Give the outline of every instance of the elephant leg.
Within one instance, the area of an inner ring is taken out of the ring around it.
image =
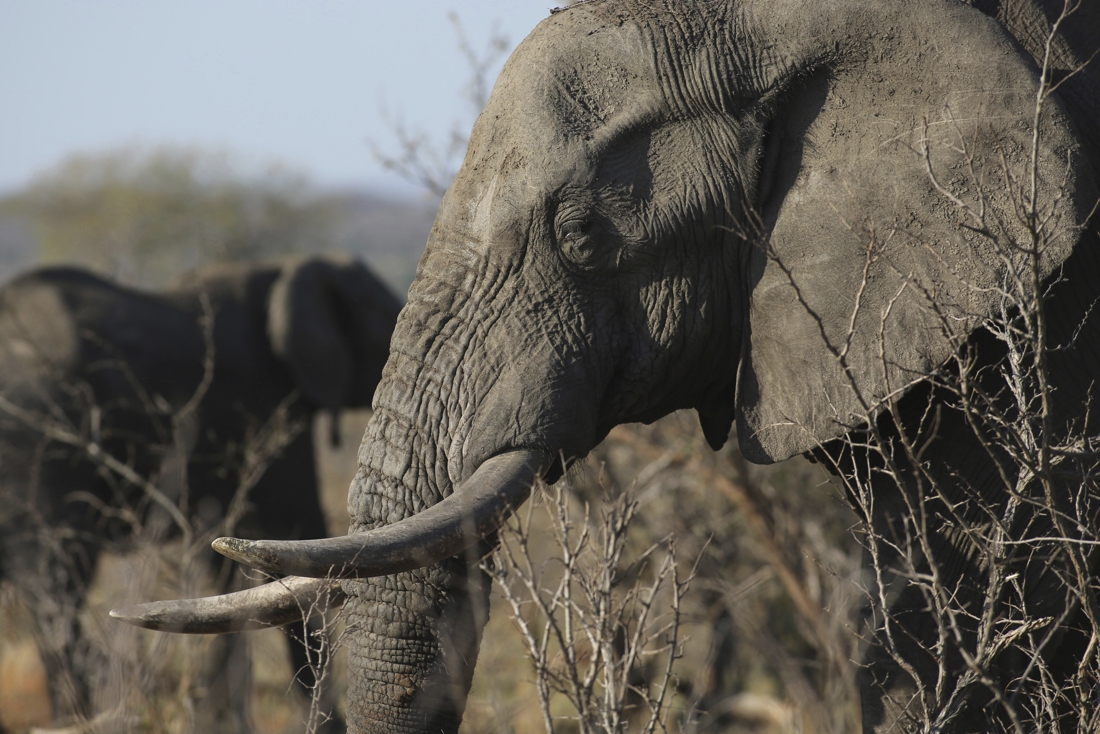
[[[34,638],[47,678],[53,719],[58,722],[84,721],[93,715],[93,693],[97,676],[106,669],[106,659],[102,650],[88,640],[81,627],[79,615],[98,552],[94,545],[72,541],[62,542],[49,538],[50,546],[31,542],[15,553],[9,543],[4,552],[6,569],[3,574],[12,579],[18,593],[34,614],[35,622]]]
[[[887,570],[881,577],[882,595],[865,606],[863,626],[870,643],[859,674],[865,732],[900,732],[924,730],[930,720],[933,729],[973,734],[1013,730],[1005,701],[1019,713],[1035,706],[1046,693],[1071,689],[1081,656],[1088,647],[1088,621],[1081,612],[1059,622],[1063,609],[1075,610],[1072,588],[1066,581],[1066,563],[1053,548],[1039,546],[1020,558],[1005,558],[1002,576],[1018,579],[990,595],[990,568],[983,554],[973,549],[954,527],[929,530],[925,543],[935,561],[917,552],[908,560],[884,550],[905,535],[889,533],[903,523],[884,518],[873,526],[880,533],[878,567]],[[1039,623],[1037,631],[995,655],[979,655],[982,619],[991,613],[996,621],[991,635],[1002,635],[1010,621]],[[1062,699],[1054,697],[1063,731],[1076,731],[1077,712]],[[1024,509],[1015,528],[1041,529],[1046,519]],[[981,673],[966,688],[956,689],[958,680],[966,673]],[[971,516],[971,528],[983,534],[990,526]],[[1039,648],[1038,659],[1031,658],[1032,646]],[[882,503],[885,492],[879,492],[875,500]],[[934,575],[938,591],[931,590]],[[978,662],[968,664],[966,655]]]
[[[929,721],[935,721],[950,708],[948,731],[977,734],[992,731],[985,711],[991,693],[976,684],[957,691],[954,686],[966,669],[959,647],[973,650],[975,634],[968,618],[949,619],[930,602],[927,585],[912,582],[913,574],[922,575],[931,572],[931,566],[920,559],[913,568],[912,561],[882,551],[894,542],[885,534],[878,540],[868,541],[879,546],[877,564],[868,561],[867,568],[884,571],[871,585],[872,593],[882,595],[868,600],[864,608],[861,627],[869,643],[858,675],[864,732],[872,733],[923,731]],[[958,594],[951,604],[973,609],[962,598],[976,599],[979,595],[964,590],[966,573],[943,568],[938,579],[944,589],[957,589]],[[955,697],[950,702],[942,696],[941,685]],[[884,526],[876,523],[876,533]]]
[[[235,633],[221,636],[214,641],[202,664],[203,673],[197,687],[205,694],[196,703],[194,731],[228,731],[246,734],[252,731],[251,710],[250,706],[252,687],[250,644],[247,633]]]
[[[314,539],[328,537],[328,532],[315,475],[315,458],[312,435],[306,434],[287,446],[253,491],[256,529],[251,533],[256,536],[283,539]],[[316,672],[328,670],[332,662],[332,640],[319,619],[311,622],[307,630],[296,624],[287,628],[289,655],[296,683],[307,699],[318,696],[318,711],[322,721],[326,722],[319,731],[330,732],[344,731],[345,725],[336,708],[336,696],[329,681],[322,680],[318,690]]]
[[[86,637],[78,618],[101,548],[93,539],[97,515],[88,504],[74,499],[103,490],[98,480],[86,465],[75,466],[68,459],[52,460],[34,443],[27,444],[5,434],[0,466],[0,512],[10,513],[0,519],[0,578],[7,579],[32,612],[35,620],[34,637],[47,677],[54,721],[82,720],[91,716],[96,679],[107,667],[104,650]]]
[[[989,572],[986,543],[969,539],[968,531],[988,538],[992,516],[1005,517],[1009,493],[998,476],[995,461],[975,440],[971,429],[958,412],[943,410],[930,451],[936,451],[942,462],[915,479],[915,473],[905,473],[900,482],[889,476],[878,476],[873,483],[875,511],[872,527],[881,587],[879,598],[871,601],[868,620],[875,635],[861,678],[865,732],[898,732],[922,730],[926,727],[973,734],[1012,729],[996,700],[1024,668],[1008,654],[984,660],[984,680],[958,689],[958,680],[970,670],[966,656],[977,658],[980,618],[987,613]],[[1030,512],[1022,509],[1015,528],[1034,527]],[[1001,596],[991,602],[996,605],[1012,601]],[[1046,607],[1057,606],[1060,601],[1045,600]],[[922,538],[917,540],[918,529],[923,523]]]
[[[251,701],[253,686],[251,666],[251,644],[247,632],[221,635],[205,640],[200,647],[203,652],[196,662],[195,675],[191,685],[190,695],[194,703],[194,731],[231,731],[246,734],[252,731]],[[209,551],[203,557],[210,578],[218,580],[219,593],[225,594],[245,587],[242,571],[223,558]]]

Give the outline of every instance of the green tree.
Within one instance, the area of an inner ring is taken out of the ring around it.
[[[279,253],[331,249],[343,211],[339,201],[318,195],[304,177],[278,165],[248,172],[230,155],[196,148],[176,147],[128,147],[98,154],[77,154],[36,178],[27,189],[7,200],[4,208],[32,224],[43,263],[74,262],[131,283],[159,286],[178,271],[215,259],[251,259]]]

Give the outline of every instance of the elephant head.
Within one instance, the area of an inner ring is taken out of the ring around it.
[[[248,348],[255,357],[238,359],[225,368],[240,367],[242,374],[236,377],[247,385],[246,366],[268,354],[283,365],[296,389],[313,408],[335,412],[342,408],[368,406],[381,374],[399,304],[386,287],[359,261],[347,255],[332,254],[324,256],[293,256],[262,263],[235,262],[217,263],[186,273],[170,284],[166,296],[191,303],[198,293],[206,293],[217,312],[215,340],[222,349]]]
[[[461,171],[445,196],[396,331],[348,499],[354,525],[349,537],[305,545],[221,540],[219,550],[260,568],[309,576],[342,575],[351,604],[349,723],[361,731],[454,731],[461,718],[485,618],[487,582],[461,551],[499,526],[499,514],[523,500],[533,472],[559,477],[565,462],[584,456],[616,425],[695,407],[710,445],[720,447],[735,423],[742,452],[757,463],[781,460],[848,432],[867,406],[905,388],[952,355],[945,320],[965,334],[997,308],[995,287],[1024,256],[1000,251],[961,219],[950,199],[982,180],[981,203],[1009,236],[1027,241],[1026,227],[1016,217],[1009,171],[1035,160],[1035,190],[1065,205],[1062,228],[1044,243],[1041,278],[1049,275],[1073,252],[1095,193],[1092,167],[1066,111],[1053,99],[1035,116],[1039,76],[1035,63],[996,20],[954,0],[902,3],[863,0],[595,1],[555,13],[537,27],[509,59],[477,124]]]
[[[369,406],[381,374],[398,305],[388,291],[362,263],[353,258],[330,255],[326,258],[297,258],[284,265],[270,292],[268,307],[268,332],[274,352],[286,365],[303,395],[318,408],[334,412],[343,407]]]

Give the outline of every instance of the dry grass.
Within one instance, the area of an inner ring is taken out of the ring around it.
[[[675,663],[669,730],[693,732],[844,732],[858,729],[858,702],[853,675],[856,640],[853,633],[858,603],[859,547],[849,531],[856,520],[819,469],[801,458],[770,467],[746,467],[734,447],[715,454],[705,444],[693,414],[684,411],[649,426],[624,426],[617,429],[570,478],[574,489],[572,518],[584,518],[583,503],[592,503],[591,518],[598,516],[601,472],[605,486],[632,487],[640,508],[630,527],[623,566],[663,538],[674,537],[683,579],[698,561],[696,578],[682,604],[681,657]],[[527,657],[508,602],[497,587],[462,730],[468,734],[495,732],[529,734],[546,731],[537,693],[535,667]],[[536,565],[561,553],[545,513],[535,513],[528,544]],[[577,731],[568,702],[559,694],[552,703],[556,732]],[[657,678],[660,671],[642,666],[641,674]],[[549,586],[556,581],[552,573],[542,580]]]
[[[175,544],[163,548],[162,557],[105,554],[101,560],[82,615],[85,627],[96,635],[99,644],[110,651],[123,649],[118,636],[128,636],[138,641],[137,648],[136,674],[159,678],[152,685],[135,683],[132,691],[114,691],[127,713],[136,713],[139,719],[122,727],[163,733],[187,730],[182,723],[189,720],[208,692],[201,689],[200,675],[204,659],[211,655],[216,638],[179,636],[134,629],[107,619],[107,610],[127,603],[174,596],[179,592],[179,578],[168,561],[180,551]],[[32,612],[7,594],[0,602],[0,725],[16,732],[50,725],[51,716],[46,677],[31,638]],[[277,734],[303,731],[308,702],[291,684],[292,676],[285,634],[277,629],[248,634],[248,656],[251,662],[251,717],[256,733]],[[322,500],[331,533],[345,533],[349,524],[346,508],[347,488],[355,472],[358,443],[370,411],[346,411],[342,417],[343,446],[335,449],[328,444],[327,416],[315,421],[314,433]],[[342,709],[346,685],[344,656],[338,650],[329,684],[335,688],[339,705]],[[149,578],[156,579],[150,593]],[[142,690],[154,691],[151,697]]]
[[[856,714],[853,691],[838,671],[851,657],[858,547],[848,531],[855,519],[817,468],[800,458],[771,467],[746,467],[732,447],[715,454],[706,447],[693,414],[684,412],[647,426],[620,426],[571,477],[572,507],[583,517],[583,503],[590,502],[594,518],[600,503],[599,479],[620,488],[633,487],[640,508],[630,527],[624,563],[662,538],[674,537],[684,579],[698,558],[698,576],[683,603],[682,657],[676,662],[670,700],[673,730],[700,732],[841,732]],[[464,733],[544,731],[532,669],[506,599],[496,591],[463,728]],[[29,611],[7,603],[0,652],[0,722],[14,730],[46,725],[50,720],[45,678],[29,640]],[[147,661],[146,673],[159,676],[154,699],[128,699],[127,712],[139,712],[142,730],[176,732],[187,718],[182,687],[209,650],[211,638],[190,638],[138,631],[143,649],[169,664]],[[257,733],[302,732],[306,701],[290,684],[291,674],[284,633],[274,630],[249,634],[252,673],[251,717]],[[323,500],[331,532],[347,531],[346,491],[355,470],[358,440],[368,413],[346,413],[343,419],[344,445],[336,450],[327,445],[324,418],[314,427]],[[105,618],[106,610],[145,593],[131,586],[149,572],[147,559],[111,555],[102,562],[87,604],[86,618],[106,639],[120,631]],[[547,559],[557,550],[545,513],[535,513],[531,544],[533,555]],[[343,707],[347,662],[338,651],[332,683]],[[161,579],[161,596],[174,594],[176,578]],[[555,715],[568,713],[565,701],[554,700]],[[192,689],[186,695],[200,702],[203,692]],[[556,730],[573,731],[566,720]]]

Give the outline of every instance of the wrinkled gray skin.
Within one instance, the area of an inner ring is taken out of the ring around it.
[[[272,262],[218,264],[190,273],[163,292],[153,293],[128,289],[74,268],[47,268],[28,273],[0,288],[0,393],[18,409],[55,420],[153,480],[169,495],[181,489],[161,473],[172,438],[171,416],[191,400],[203,379],[205,350],[200,293],[207,294],[213,314],[213,377],[191,421],[185,421],[181,436],[189,451],[187,497],[174,497],[200,532],[222,518],[237,487],[242,448],[250,432],[261,428],[288,396],[290,420],[305,420],[305,430],[276,458],[250,493],[251,507],[237,527],[251,537],[314,538],[327,534],[317,491],[310,417],[316,411],[368,405],[380,375],[400,303],[362,264],[349,258],[295,258]],[[151,504],[141,491],[113,477],[105,479],[81,451],[44,437],[39,429],[7,411],[0,413],[0,580],[14,583],[38,617],[40,646],[51,682],[55,717],[88,714],[88,657],[75,618],[104,541],[126,540],[131,528],[110,513],[124,504],[140,512]],[[291,643],[294,669],[306,665],[304,647]],[[73,687],[61,685],[66,669],[74,674]]]
[[[956,150],[959,134],[987,161],[978,161],[989,208],[1026,242],[997,167],[1001,150],[1013,171],[1025,170],[1047,15],[1061,0],[1003,0],[892,2],[885,0],[596,0],[559,12],[540,24],[509,60],[473,133],[464,166],[444,199],[399,323],[349,496],[354,532],[398,521],[439,501],[489,457],[521,447],[583,457],[619,422],[651,421],[676,409],[696,407],[709,442],[720,446],[735,423],[741,450],[755,462],[772,462],[832,444],[859,409],[856,393],[873,400],[936,368],[953,354],[922,294],[933,291],[943,316],[965,334],[993,312],[1005,267],[980,237],[958,225],[962,216],[933,189],[917,152],[926,125],[933,161],[945,185],[962,197],[976,193]],[[464,557],[414,572],[346,583],[351,621],[348,725],[360,732],[453,732],[459,727],[486,617],[488,582]],[[1049,310],[1055,343],[1064,343],[1100,290],[1095,229],[1078,230],[1097,197],[1099,71],[1096,65],[1064,86],[1045,113],[1038,161],[1040,198],[1063,200],[1062,227],[1043,252],[1042,277],[1067,264]],[[1089,385],[1100,376],[1096,318],[1086,322],[1074,349],[1052,354],[1056,430],[1083,416]],[[948,410],[926,454],[940,478],[959,470],[978,489],[996,484],[989,462],[955,414]],[[863,683],[866,729],[890,730],[909,691],[903,679],[872,651]],[[1053,45],[1056,79],[1098,47],[1096,3],[1087,3]],[[884,249],[861,291],[867,236],[872,227]],[[985,730],[978,699],[955,724],[960,731]],[[858,295],[861,304],[843,371],[829,347],[843,347]],[[938,397],[924,390],[900,407],[902,418]],[[889,369],[881,369],[879,324],[890,304],[881,341]],[[925,633],[919,614],[904,620],[918,637]],[[996,347],[981,349],[982,360],[997,360]]]
[[[884,378],[877,366],[877,320],[905,274],[939,287],[940,300],[966,329],[994,307],[961,283],[996,284],[1001,267],[956,226],[958,216],[932,191],[914,147],[926,116],[938,165],[959,170],[944,107],[965,122],[987,110],[1014,166],[1022,165],[1047,21],[1043,9],[1030,2],[983,1],[978,9],[945,0],[907,3],[860,1],[624,2],[583,3],[545,20],[510,58],[475,128],[465,163],[443,202],[399,324],[348,499],[356,531],[397,521],[438,501],[488,457],[519,447],[537,447],[581,458],[619,422],[652,420],[678,408],[697,407],[709,441],[720,446],[735,419],[742,452],[757,462],[780,461],[844,434],[839,420],[855,408],[853,392],[821,337],[842,345],[865,262],[861,241],[845,224],[868,216],[885,228],[897,222],[933,246],[934,255],[901,235],[890,240],[889,260],[874,268],[849,355],[859,391],[880,396],[908,370],[924,373],[950,356],[921,298],[909,290],[894,304],[884,337],[894,370]],[[349,724],[354,731],[454,732],[460,723],[485,618],[488,582],[462,558],[414,572],[346,584],[350,619],[360,627],[350,641]],[[1040,157],[1041,193],[1050,197],[1065,173],[1067,220],[1083,220],[1095,197],[1100,87],[1095,66],[1066,86],[1047,114]],[[1066,232],[1047,252],[1045,273],[1072,257],[1054,323],[1074,325],[1100,286],[1092,229]],[[1080,412],[1086,388],[1100,373],[1093,319],[1073,355],[1061,355],[1056,366],[1063,419]],[[1087,5],[1055,44],[1055,69],[1062,72],[1097,48],[1098,11]],[[867,729],[888,728],[897,713],[870,681],[885,665],[872,659],[864,699]],[[973,440],[943,427],[943,471],[975,461]],[[755,230],[767,235],[802,293],[801,304],[784,272],[763,254]],[[996,192],[991,205],[1007,213],[1009,204]]]

